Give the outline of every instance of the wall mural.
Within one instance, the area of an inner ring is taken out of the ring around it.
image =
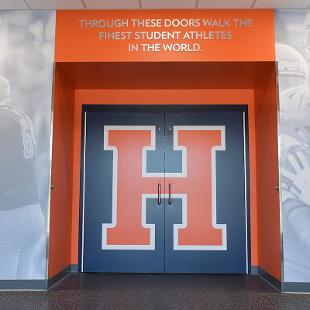
[[[284,258],[284,282],[310,282],[310,154],[310,37],[310,10],[277,10],[276,15],[276,48],[278,64],[280,103],[280,160],[282,219]]]
[[[49,191],[51,111],[55,25],[55,11],[0,11],[0,262],[0,280],[15,279],[46,279],[47,258],[46,256],[48,200]],[[276,10],[276,44],[279,74],[280,108],[280,136],[281,194],[284,259],[284,282],[310,282],[310,96],[310,10]]]
[[[17,279],[46,279],[47,259],[46,255],[48,199],[49,191],[51,111],[53,75],[53,67],[55,20],[55,12],[49,11],[0,11],[0,262],[0,280]]]

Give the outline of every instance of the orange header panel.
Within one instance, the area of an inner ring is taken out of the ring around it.
[[[176,10],[160,11],[156,10],[146,11],[92,11],[84,10],[82,11],[57,11],[56,45],[55,58],[56,62],[91,62],[176,61],[275,61],[274,32],[274,10]]]

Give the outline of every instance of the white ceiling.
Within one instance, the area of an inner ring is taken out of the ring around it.
[[[0,0],[0,9],[140,9],[181,9],[188,8],[190,9],[197,8],[247,8],[310,8],[310,0]]]

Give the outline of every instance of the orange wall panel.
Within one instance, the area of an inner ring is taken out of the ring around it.
[[[74,104],[74,91],[69,80],[65,78],[59,69],[56,68],[55,76],[54,97],[53,151],[52,164],[52,184],[55,186],[51,193],[50,220],[49,264],[49,278],[62,271],[70,264],[71,258],[71,229],[72,215],[71,208],[72,204],[73,166],[73,138]]]
[[[116,10],[102,11],[98,10],[68,11],[57,11],[56,42],[55,58],[57,62],[148,62],[187,61],[191,62],[200,61],[275,61],[274,28],[274,10],[268,10],[131,10]],[[199,44],[197,51],[164,51],[163,46],[159,51],[151,52],[142,51],[141,44],[162,44]],[[179,37],[154,39],[134,39],[137,32],[159,33],[166,32],[180,32]],[[139,20],[161,20],[162,24],[155,27],[142,26],[136,28],[132,23],[132,19]],[[100,33],[117,33],[132,33],[130,38],[104,40],[100,39]],[[194,24],[189,26],[185,25],[178,27],[166,25],[165,20],[180,20],[187,21],[192,20]],[[184,39],[184,34],[189,31],[207,34],[203,39],[196,38]],[[115,21],[119,23],[120,19],[127,21],[126,25],[107,27],[106,24]],[[128,49],[128,43],[140,45],[139,50],[133,52]],[[85,27],[85,19],[88,24],[96,25],[101,21],[101,26]],[[205,23],[207,19],[209,23]]]
[[[278,168],[278,143],[277,120],[276,80],[275,68],[272,68],[259,83],[255,91],[255,101],[256,145],[257,180],[258,232],[258,240],[259,266],[277,279],[281,281],[280,226],[280,211],[279,192],[275,189],[279,181]]]
[[[119,65],[116,71],[114,66],[97,66],[101,69],[91,76],[93,66],[86,70],[87,64],[83,64],[78,68],[72,65],[57,64],[55,92],[55,118],[53,152],[53,181],[55,188],[52,194],[51,216],[50,277],[70,264],[77,264],[78,260],[80,185],[80,167],[82,104],[89,104],[244,104],[248,106],[249,116],[250,170],[250,205],[251,245],[251,266],[259,266],[276,278],[280,280],[280,234],[279,199],[278,194],[274,189],[278,179],[277,154],[277,117],[274,63],[262,63],[257,66],[249,65],[249,70],[243,70],[240,79],[236,73],[240,67],[239,63],[221,66],[231,79],[234,87],[239,79],[240,89],[230,89],[221,87],[220,71],[218,66],[204,67],[198,64],[202,70],[193,75],[191,79],[186,79],[188,71],[184,71],[184,77],[180,81],[183,86],[179,88],[170,87],[174,81],[169,82],[173,76],[166,64],[160,67],[148,66],[132,71],[139,81],[146,74],[151,74],[150,79],[149,83],[144,83],[144,88],[140,89],[138,83],[135,87],[125,79],[120,84],[123,88],[119,87],[117,75],[130,68],[125,63],[123,69]],[[210,76],[218,76],[217,81],[218,88],[206,88],[215,81],[208,81]],[[109,75],[109,79],[97,78],[101,75]],[[203,89],[197,87],[199,80],[201,85],[206,83]],[[81,78],[80,72],[88,72],[86,76]],[[114,85],[113,89],[104,88],[109,84]],[[229,85],[229,78],[226,77],[225,86]],[[70,77],[71,82],[65,79],[65,76]],[[90,87],[93,80],[95,87]],[[152,74],[158,71],[157,75]]]

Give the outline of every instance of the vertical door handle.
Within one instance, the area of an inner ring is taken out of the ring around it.
[[[171,205],[172,204],[171,191],[171,183],[169,183],[169,187],[168,185],[169,189],[168,204]]]
[[[161,203],[161,185],[162,184],[158,183],[158,199],[157,200],[159,206]]]

